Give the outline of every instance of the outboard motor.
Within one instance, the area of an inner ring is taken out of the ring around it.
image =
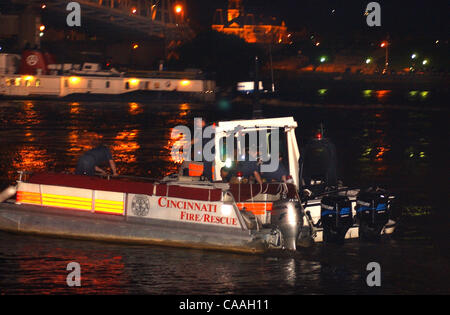
[[[296,250],[296,242],[303,225],[303,212],[301,209],[301,204],[297,200],[289,199],[283,199],[285,200],[280,200],[273,203],[271,223],[277,226],[281,232],[283,237],[284,245],[287,249],[292,250]]]
[[[356,204],[356,219],[359,226],[359,235],[361,239],[374,240],[379,238],[381,230],[385,226],[389,219],[389,193],[386,191],[378,189],[374,190],[372,189],[367,191],[362,191],[358,194]]]
[[[323,238],[324,242],[343,242],[343,241],[348,230],[353,224],[351,201],[346,196],[330,195],[331,196],[326,196],[321,199],[321,220],[323,228]]]

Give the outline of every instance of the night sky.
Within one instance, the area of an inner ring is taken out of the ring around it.
[[[371,28],[366,25],[366,19],[363,15],[369,0],[360,1],[352,0],[243,0],[244,8],[247,12],[269,16],[275,16],[286,21],[289,30],[295,31],[304,28],[311,32],[317,32],[325,35],[330,34],[343,37],[350,36],[355,32],[382,32],[391,36],[415,35],[421,37],[448,39],[449,29],[448,17],[450,6],[450,1],[400,0],[377,1],[381,7],[381,27]],[[216,8],[227,8],[228,0],[187,0],[188,14],[191,18],[191,22],[195,28],[209,28]]]

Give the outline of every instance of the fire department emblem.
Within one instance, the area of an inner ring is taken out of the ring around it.
[[[38,63],[39,59],[38,56],[34,55],[29,55],[26,59],[26,63],[30,66],[34,66]]]
[[[135,195],[133,198],[131,206],[133,214],[137,216],[145,216],[149,213],[150,207],[150,203],[148,197],[144,195]]]

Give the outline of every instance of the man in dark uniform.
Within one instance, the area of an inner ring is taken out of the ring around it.
[[[279,160],[278,168],[274,171],[272,172],[262,172],[261,175],[269,182],[271,181],[282,182],[286,183],[289,173],[286,168],[282,161],[283,159],[280,155]]]
[[[245,161],[239,161],[237,167],[238,171],[242,172],[243,177],[249,179],[253,176],[257,182],[257,183],[262,184],[262,179],[260,173],[260,165],[257,159],[257,149],[256,147],[252,147],[246,150],[246,152],[247,152]]]
[[[76,172],[77,175],[83,175],[94,176],[96,171],[106,176],[107,173],[101,168],[98,166],[108,163],[113,173],[113,176],[117,176],[116,165],[113,159],[112,155],[110,151],[105,145],[100,145],[84,153],[80,158],[77,165]]]

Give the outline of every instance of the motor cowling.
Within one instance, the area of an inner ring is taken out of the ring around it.
[[[283,200],[275,201],[272,208],[271,223],[279,228],[282,234],[283,239],[284,247],[290,250],[296,250],[296,242],[303,225],[303,213],[300,202],[296,200],[292,199],[285,199]]]
[[[323,238],[324,242],[341,242],[343,241],[348,230],[353,224],[351,201],[346,196],[332,195],[321,198],[321,219],[323,230]]]
[[[359,238],[371,240],[376,239],[380,236],[381,231],[388,221],[389,219],[389,210],[390,206],[389,193],[383,190],[369,190],[358,193],[356,204],[356,220],[359,225]]]

